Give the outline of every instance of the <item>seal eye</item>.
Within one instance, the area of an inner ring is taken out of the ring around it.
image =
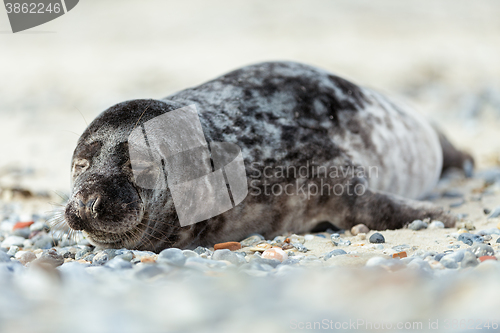
[[[89,166],[89,161],[85,159],[76,159],[74,164],[73,171],[76,174],[78,174],[86,170]]]

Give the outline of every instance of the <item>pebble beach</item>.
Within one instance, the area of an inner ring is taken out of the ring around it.
[[[500,202],[500,169],[492,169],[471,179],[465,179],[456,174],[442,180],[434,199],[438,203],[462,200],[459,208],[472,213],[459,213],[461,218],[456,228],[445,228],[441,221],[414,221],[402,230],[373,231],[360,224],[351,230],[331,230],[303,235],[287,234],[269,240],[256,233],[241,241],[217,244],[210,248],[199,247],[192,250],[170,248],[158,253],[125,249],[95,249],[82,235],[70,239],[64,234],[53,234],[50,229],[51,214],[26,214],[20,201],[2,201],[0,240],[0,323],[2,331],[31,332],[147,332],[175,332],[200,331],[215,332],[235,330],[248,331],[261,327],[279,332],[294,330],[333,330],[349,322],[358,331],[371,331],[378,327],[409,325],[416,331],[429,329],[430,324],[454,331],[469,326],[498,325],[498,280],[500,276],[500,207],[491,204]],[[493,181],[483,178],[485,174],[495,177]],[[473,187],[476,191],[466,192],[467,186]],[[476,184],[484,184],[479,191]]]

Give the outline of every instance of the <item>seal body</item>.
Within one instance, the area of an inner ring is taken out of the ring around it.
[[[103,247],[130,247],[157,251],[170,246],[187,248],[240,239],[255,232],[271,237],[288,232],[307,232],[321,221],[328,221],[340,228],[346,229],[361,222],[373,229],[399,228],[416,219],[430,218],[442,220],[447,226],[453,225],[456,218],[431,204],[414,200],[424,198],[435,186],[444,167],[463,167],[465,162],[473,163],[470,156],[455,149],[445,138],[420,116],[408,107],[393,102],[375,91],[361,87],[321,69],[293,62],[268,62],[241,68],[199,86],[181,91],[160,100],[133,100],[118,104],[105,111],[90,124],[78,142],[73,159],[73,191],[65,212],[66,221],[71,228],[85,231],[93,244]],[[167,112],[195,105],[207,142],[229,142],[240,146],[245,165],[249,194],[240,204],[225,213],[192,225],[181,228],[169,189],[155,190],[141,188],[137,185],[132,171],[128,149],[128,137],[136,127]]]

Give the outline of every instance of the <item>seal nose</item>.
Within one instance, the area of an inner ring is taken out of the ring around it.
[[[87,199],[87,202],[85,202],[80,199],[78,199],[78,208],[79,214],[82,219],[91,218],[96,218],[97,216],[97,208],[100,202],[100,196],[99,198],[98,194]]]

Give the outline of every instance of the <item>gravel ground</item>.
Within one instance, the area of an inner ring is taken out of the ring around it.
[[[456,228],[444,229],[440,221],[415,221],[403,230],[371,231],[365,227],[303,235],[287,234],[268,241],[256,234],[238,243],[232,249],[197,248],[193,250],[167,249],[158,254],[152,252],[123,249],[96,249],[80,236],[70,240],[62,235],[51,234],[49,221],[52,213],[27,214],[26,210],[36,209],[36,198],[19,200],[11,193],[11,200],[0,200],[0,332],[136,332],[247,331],[286,332],[292,330],[318,330],[346,328],[362,331],[388,331],[403,327],[421,331],[430,330],[429,325],[438,325],[440,330],[465,331],[467,327],[495,327],[500,321],[498,316],[500,265],[500,207],[488,206],[494,202],[500,203],[500,168],[479,172],[473,179],[466,180],[453,173],[444,178],[430,199],[439,204],[451,203],[452,209],[462,217]],[[468,210],[471,214],[459,213],[457,209]],[[459,198],[461,205],[453,204]]]

